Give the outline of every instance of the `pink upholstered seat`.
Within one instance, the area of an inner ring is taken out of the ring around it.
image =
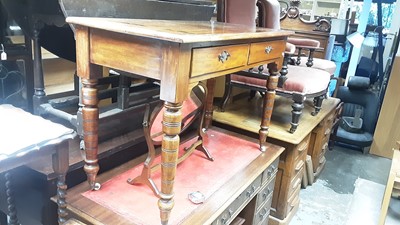
[[[306,67],[289,66],[289,71],[296,71],[287,73],[287,78],[288,78],[284,84],[283,88],[278,88],[277,91],[288,93],[298,93],[306,95],[311,94],[323,92],[325,91],[329,83],[330,79],[330,74],[327,72],[322,70],[318,70]],[[247,85],[257,86],[260,88],[266,88],[266,80],[250,77],[238,75],[231,75],[232,82],[239,83]],[[307,76],[303,75],[307,73]]]
[[[324,70],[325,71],[332,75],[335,72],[336,68],[336,64],[332,61],[324,59],[317,58],[313,58],[313,63],[312,68]],[[307,67],[306,63],[308,59],[308,57],[299,57],[301,58],[301,62],[299,66],[306,67]]]

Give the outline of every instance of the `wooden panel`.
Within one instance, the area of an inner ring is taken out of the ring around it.
[[[90,51],[90,59],[92,63],[106,66],[111,68],[115,68],[129,72],[149,77],[149,78],[160,79],[163,48],[164,48],[162,42],[155,40],[149,40],[126,36],[126,35],[100,30],[93,29],[91,33],[90,47],[93,51]]]
[[[388,158],[392,158],[393,154],[392,150],[396,145],[396,141],[400,140],[400,126],[397,124],[400,124],[400,104],[399,91],[398,87],[400,82],[400,56],[396,56],[392,70],[391,76],[390,76],[382,107],[377,123],[376,129],[374,135],[373,141],[370,152],[372,154]]]
[[[250,46],[249,64],[251,64],[263,61],[269,59],[282,57],[282,52],[286,51],[285,50],[285,42],[283,41],[271,41],[269,42],[252,43]]]
[[[192,70],[191,76],[194,77],[212,72],[221,71],[242,66],[246,65],[248,56],[249,46],[246,44],[242,45],[224,46],[217,47],[193,49]],[[225,53],[226,59],[221,59]]]

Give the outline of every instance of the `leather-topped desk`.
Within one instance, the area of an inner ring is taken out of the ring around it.
[[[312,116],[313,106],[312,101],[306,101],[297,131],[293,134],[288,132],[290,125],[292,99],[276,96],[272,119],[269,130],[268,142],[285,147],[285,151],[281,154],[279,166],[276,180],[269,224],[271,225],[280,224],[288,224],[293,216],[296,212],[299,204],[299,193],[301,186],[302,175],[305,169],[305,162],[307,154],[311,156],[313,167],[314,176],[318,176],[325,164],[325,151],[327,150],[329,138],[333,123],[339,110],[338,107],[340,100],[335,98],[324,99],[321,111],[316,116]],[[213,116],[214,121],[223,126],[227,125],[254,133],[252,136],[256,135],[259,129],[262,101],[261,97],[257,97],[251,101],[244,99],[239,100],[227,105],[225,112],[215,110]]]
[[[257,140],[215,127],[209,129],[210,136],[206,146],[210,147],[210,151],[215,157],[215,163],[205,159],[201,153],[191,155],[189,159],[178,165],[177,171],[180,176],[176,178],[176,213],[171,213],[170,224],[207,224],[218,225],[229,224],[233,221],[241,218],[246,220],[246,224],[267,224],[272,198],[274,183],[278,168],[278,159],[284,148],[267,143],[269,151],[262,153],[257,148]],[[99,225],[104,224],[158,224],[157,207],[153,204],[157,198],[143,185],[132,186],[126,183],[126,174],[135,171],[136,166],[141,164],[147,155],[143,155],[120,166],[98,176],[98,181],[103,183],[102,189],[96,192],[88,192],[88,183],[82,183],[68,190],[67,196],[69,215],[89,224]],[[205,195],[205,201],[201,204],[190,203],[187,197],[189,191],[199,191]],[[238,139],[248,144],[243,147],[236,144]],[[200,168],[208,168],[206,174],[201,170],[189,169],[193,167]],[[236,152],[235,157],[227,157],[230,152]],[[213,168],[213,164],[219,162],[218,169]],[[124,196],[117,199],[109,196]],[[208,178],[205,184],[202,177]],[[218,149],[230,146],[230,149]],[[217,188],[218,184],[222,181],[221,187]],[[232,163],[237,168],[232,168]]]
[[[168,223],[169,215],[174,205],[173,196],[173,190],[178,152],[182,102],[188,97],[189,91],[197,82],[265,64],[269,64],[272,82],[268,86],[271,91],[276,87],[277,76],[282,60],[287,36],[292,34],[292,32],[259,28],[251,28],[244,26],[214,22],[161,21],[151,20],[69,17],[66,22],[75,25],[75,31],[77,59],[77,73],[82,83],[82,102],[83,132],[86,156],[86,164],[84,168],[87,174],[89,183],[92,189],[96,189],[96,177],[99,167],[97,162],[98,140],[98,117],[99,113],[96,84],[98,78],[102,77],[101,66],[117,69],[140,75],[160,81],[160,99],[164,101],[163,132],[161,174],[161,190],[159,204],[162,224]],[[213,91],[209,91],[206,113],[206,124],[210,122],[212,110],[212,95]],[[266,146],[267,127],[264,127],[262,146]],[[214,81],[208,84],[209,90],[213,90]]]

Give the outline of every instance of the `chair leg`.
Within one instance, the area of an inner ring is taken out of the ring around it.
[[[299,119],[301,114],[304,107],[304,103],[305,97],[304,95],[294,94],[293,95],[293,101],[294,101],[292,105],[292,116],[291,127],[289,131],[290,133],[294,133],[296,130],[299,124]]]
[[[67,213],[66,209],[67,205],[66,200],[66,193],[67,187],[66,182],[66,176],[69,166],[69,144],[67,140],[57,146],[56,153],[52,157],[53,169],[58,179],[57,182],[57,194],[58,216],[58,224],[64,224],[66,220]]]
[[[221,105],[220,103],[220,108],[221,112],[223,112],[225,111],[225,107],[228,101],[228,100],[230,97],[232,90],[232,86],[230,82],[230,75],[227,75],[225,79],[226,79],[225,84],[225,89],[224,94],[222,98]]]
[[[314,101],[314,107],[315,111],[311,113],[313,117],[314,116],[316,115],[320,112],[322,104],[324,97],[324,95],[319,96],[315,97],[313,101]]]
[[[254,90],[250,90],[249,98],[248,101],[250,101],[255,97],[256,93],[256,91]]]
[[[5,184],[6,188],[7,202],[8,212],[9,218],[8,225],[18,225],[20,224],[17,217],[17,210],[16,210],[14,197],[13,188],[12,176],[10,172],[9,171],[5,173]]]

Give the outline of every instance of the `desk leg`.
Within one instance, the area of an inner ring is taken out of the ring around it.
[[[205,129],[207,129],[211,126],[213,110],[213,104],[214,92],[216,80],[215,78],[212,78],[207,80],[207,92],[205,108],[205,116],[204,125]]]
[[[266,87],[267,89],[266,93],[264,96],[263,101],[264,99],[263,106],[263,113],[259,134],[260,150],[264,152],[264,150],[265,152],[267,147],[266,146],[267,142],[266,142],[269,131],[270,122],[274,104],[275,98],[275,91],[277,87],[279,76],[278,77],[279,74],[276,63],[272,63],[268,65],[268,67],[270,76],[268,78]]]
[[[99,170],[98,160],[97,156],[98,152],[98,130],[99,114],[97,94],[97,79],[82,79],[82,100],[83,106],[82,110],[83,124],[83,133],[85,149],[85,155],[86,153],[84,170],[86,173],[89,184],[92,189],[98,189],[99,187],[95,182],[96,177]]]
[[[178,154],[180,139],[179,135],[181,128],[182,115],[181,111],[182,103],[173,103],[167,102],[164,104],[165,110],[163,116],[163,130],[164,134],[162,142],[161,165],[161,189],[160,198],[158,202],[158,206],[160,211],[161,223],[164,225],[168,224],[169,217],[171,211],[174,206],[174,202],[173,198],[174,196],[173,189],[177,163]]]
[[[64,141],[64,142],[60,144],[55,148],[57,148],[56,152],[52,157],[53,169],[58,177],[57,184],[57,194],[58,216],[58,224],[64,224],[66,220],[67,212],[66,210],[67,204],[65,199],[66,195],[67,186],[65,182],[66,180],[66,176],[69,166],[69,145],[68,141]]]

